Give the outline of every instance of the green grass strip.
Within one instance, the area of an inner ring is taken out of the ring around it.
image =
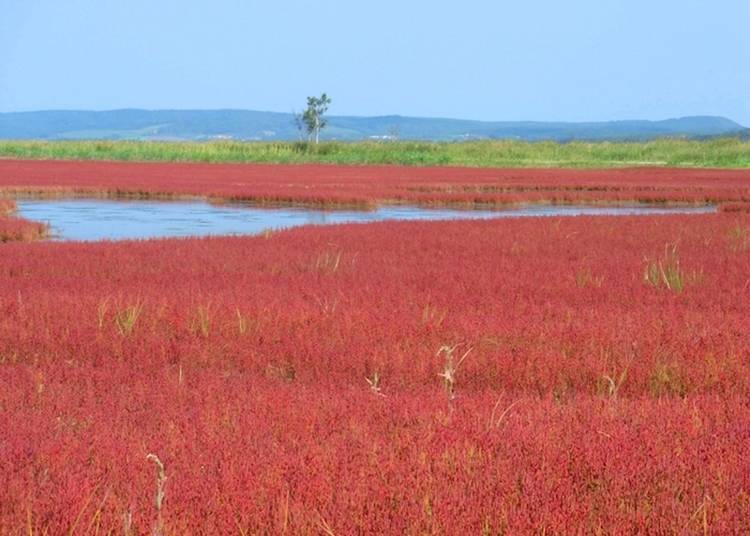
[[[414,166],[533,167],[597,168],[606,167],[651,166],[738,168],[750,167],[750,142],[732,138],[703,141],[666,139],[644,142],[573,142],[569,143],[506,141],[436,142],[324,142],[317,146],[301,142],[250,142],[228,141],[193,142],[123,141],[0,141],[0,158],[182,162],[227,163],[312,163],[362,165],[392,164]]]

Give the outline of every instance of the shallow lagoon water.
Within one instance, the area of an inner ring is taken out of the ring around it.
[[[215,205],[199,201],[135,201],[88,199],[17,200],[19,214],[28,219],[45,222],[51,225],[53,239],[79,241],[137,239],[217,235],[258,234],[267,230],[280,229],[310,224],[332,224],[356,222],[360,223],[393,220],[443,220],[546,216],[610,215],[627,215],[687,213],[691,214],[715,212],[715,207],[678,207],[628,206],[613,207],[574,205],[539,205],[499,210],[463,210],[439,208],[435,209],[406,206],[384,206],[372,211],[352,210],[337,210],[329,211],[296,207],[274,208],[261,208],[250,205]]]

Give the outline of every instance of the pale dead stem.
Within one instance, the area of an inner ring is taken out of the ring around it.
[[[320,307],[322,312],[326,315],[335,313],[336,310],[339,304],[339,297],[330,298],[326,297],[321,298],[317,296],[314,297]]]
[[[31,510],[28,504],[26,506],[26,532],[28,536],[33,536],[34,534],[34,529],[32,523],[32,517]]]
[[[375,371],[371,378],[365,377],[366,382],[369,384],[370,388],[376,395],[381,396],[385,396],[381,391],[381,377],[379,372]]]
[[[290,488],[286,486],[286,491],[283,506],[282,531],[283,535],[287,533],[289,528],[290,510],[289,506],[290,498]],[[243,527],[240,521],[238,513],[235,513],[235,524],[241,536],[247,536],[250,534],[249,530]],[[320,514],[316,511],[321,518]]]
[[[320,512],[317,512],[320,519],[319,522],[320,527],[321,527],[325,534],[329,536],[335,536],[335,533],[333,529]]]
[[[443,378],[444,388],[450,401],[455,398],[456,375],[460,366],[469,354],[473,351],[473,347],[469,347],[457,362],[454,360],[454,352],[463,343],[458,343],[452,346],[446,345],[440,347],[436,354],[438,358],[441,354],[445,356],[444,369],[437,375]]]
[[[498,408],[502,400],[502,396],[498,398],[498,399],[494,406],[489,419],[487,429],[490,430],[491,428],[499,426],[505,418],[509,413],[512,408],[521,402],[520,399],[513,402],[505,408],[498,418],[495,420],[495,415]]]
[[[96,523],[96,528],[95,533],[99,534],[98,533],[101,521],[102,510],[108,498],[109,498],[110,488],[107,488],[96,510],[92,519],[87,528],[86,533],[91,533],[92,526]]]
[[[97,309],[98,327],[99,330],[102,330],[105,322],[107,313],[109,309],[110,301],[109,303],[109,298],[103,298],[98,305]]]
[[[436,327],[441,326],[445,319],[448,313],[448,308],[439,308],[428,303],[423,308],[421,316],[421,321],[423,325],[431,324]]]
[[[688,525],[700,515],[701,517],[701,523],[702,531],[704,535],[709,535],[708,515],[708,511],[707,513],[708,506],[712,501],[709,496],[704,496],[704,499],[692,515],[688,521],[685,527],[685,531],[687,532]]]
[[[290,511],[289,507],[290,495],[290,488],[287,486],[284,507],[283,530],[284,533],[286,533],[288,529],[289,523]]]
[[[248,322],[247,318],[242,313],[239,308],[236,308],[236,312],[238,329],[239,334],[242,335],[246,334],[248,329]]]
[[[132,508],[123,514],[123,532],[124,536],[131,536],[132,532]]]
[[[162,462],[157,455],[149,453],[146,457],[146,459],[154,463],[156,467],[156,484],[155,505],[157,512],[157,519],[152,531],[153,536],[162,536],[164,532],[164,525],[162,511],[163,504],[165,497],[165,486],[167,478],[164,464]]]
[[[246,536],[248,535],[248,531],[244,528],[242,526],[239,520],[235,518],[235,524],[239,532],[240,536]]]
[[[614,377],[609,375],[604,375],[603,378],[607,383],[608,395],[611,398],[616,399],[618,394],[619,390],[623,384],[627,376],[628,368],[626,367],[619,375]]]
[[[95,495],[101,484],[96,484],[84,502],[68,532],[71,535],[75,534],[75,530],[83,514],[93,499]],[[107,498],[109,493],[109,489],[107,489],[102,500],[98,509],[89,527],[90,530],[91,525],[98,516],[101,510],[102,505],[103,505]]]

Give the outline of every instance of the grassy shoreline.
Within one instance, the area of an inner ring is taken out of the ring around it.
[[[326,142],[313,146],[298,142],[249,142],[227,141],[195,142],[118,141],[0,141],[0,158],[162,162],[323,164],[364,165],[449,166],[487,167],[596,168],[650,166],[724,168],[750,168],[750,142],[732,138],[703,141],[666,139],[644,142],[567,142],[478,141],[455,143],[433,142]]]

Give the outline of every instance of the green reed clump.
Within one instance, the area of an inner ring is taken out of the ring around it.
[[[689,272],[685,271],[681,266],[676,243],[665,245],[664,253],[660,258],[654,259],[646,259],[643,278],[646,283],[654,287],[663,287],[676,293],[680,293],[689,285],[695,285],[703,283],[703,270],[693,270]]]
[[[115,325],[119,333],[124,336],[128,336],[132,334],[143,310],[143,304],[139,302],[134,304],[123,307],[116,311],[114,319]]]

